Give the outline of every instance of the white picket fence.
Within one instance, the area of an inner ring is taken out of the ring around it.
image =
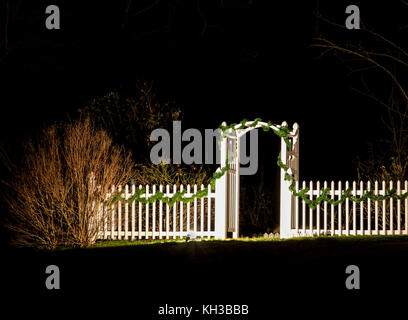
[[[293,237],[298,236],[341,235],[408,235],[408,199],[400,200],[391,199],[380,201],[375,201],[368,198],[360,203],[354,202],[348,199],[342,204],[335,206],[324,202],[315,209],[310,209],[303,199],[292,197],[292,215],[290,223],[290,230],[286,234]],[[296,182],[296,189],[309,187],[308,195],[310,199],[315,199],[321,195],[323,187],[331,189],[328,195],[331,199],[336,200],[340,198],[343,192],[351,186],[353,196],[360,196],[369,190],[373,190],[375,195],[383,195],[395,186],[393,182],[387,183],[383,181],[381,183],[375,182],[373,186],[370,182],[335,183],[331,182],[330,184],[310,181],[308,184],[304,180],[302,183]],[[400,181],[396,181],[396,194],[399,195],[408,191],[408,181],[403,182],[403,188]]]
[[[207,186],[201,185],[200,189],[208,188],[208,196],[200,199],[196,199],[192,202],[188,203],[176,202],[172,207],[158,200],[153,203],[143,203],[135,201],[128,203],[122,200],[123,199],[128,199],[135,194],[137,186],[133,185],[127,185],[118,189],[124,192],[122,199],[105,209],[104,220],[101,224],[98,239],[125,240],[154,239],[172,239],[185,237],[190,233],[197,237],[203,237],[210,238],[215,237],[215,203],[216,193],[211,191],[210,185]],[[186,189],[185,197],[189,197],[198,190],[197,184],[193,186],[187,185],[186,187],[181,185],[178,189],[176,185],[172,186],[150,186],[146,185],[146,191],[143,195],[146,197],[156,194],[157,191],[163,192],[165,196],[173,196],[178,190],[182,191]],[[140,184],[137,188],[141,189],[143,188]]]
[[[160,201],[152,203],[143,203],[135,201],[130,204],[122,200],[104,209],[106,213],[97,239],[112,240],[170,239],[183,238],[190,234],[196,237],[207,238],[226,238],[225,221],[227,217],[225,207],[225,193],[212,191],[210,186],[200,185],[200,189],[208,188],[208,196],[188,203],[176,202],[172,207]],[[282,228],[286,224],[281,224],[281,236],[285,233],[285,238],[302,236],[339,235],[408,235],[408,199],[400,200],[391,199],[379,201],[375,201],[368,198],[358,204],[348,199],[342,204],[335,206],[323,201],[316,209],[310,209],[303,199],[291,196],[291,206],[290,229],[285,232]],[[323,183],[311,181],[307,182],[296,182],[296,190],[309,188],[307,195],[312,200],[320,196],[324,188],[329,188],[328,197],[334,200],[338,200],[347,188],[351,187],[353,196],[359,197],[369,190],[373,190],[375,195],[383,195],[395,186],[393,182],[375,182],[372,186],[371,182],[339,182]],[[147,189],[144,195],[148,197],[159,191],[171,197],[179,190],[186,190],[185,196],[189,197],[198,191],[198,186],[166,186],[143,186]],[[124,190],[123,199],[128,199],[135,194],[137,188],[142,189],[142,186],[126,185],[118,191]],[[399,195],[408,191],[408,180],[403,183],[396,181],[396,194]],[[219,206],[216,211],[217,197]]]
[[[233,169],[215,181],[215,191],[211,191],[211,186],[181,186],[178,190],[176,186],[146,186],[145,197],[149,197],[159,191],[171,197],[179,190],[186,189],[185,197],[189,197],[196,193],[198,189],[208,188],[208,196],[189,203],[176,202],[174,206],[170,206],[160,201],[149,203],[134,202],[130,204],[122,200],[129,199],[141,186],[129,185],[123,186],[124,194],[122,199],[104,210],[103,219],[99,219],[98,239],[127,240],[154,239],[173,239],[186,237],[189,233],[196,237],[225,239],[230,231],[235,239],[239,236],[239,157],[232,157],[235,163],[230,164]],[[281,168],[280,191],[280,237],[285,238],[301,236],[340,235],[408,235],[408,199],[400,200],[389,199],[382,201],[375,201],[368,198],[359,204],[348,199],[343,203],[336,206],[324,202],[315,209],[310,209],[301,198],[294,197],[289,189],[290,182],[285,179],[285,172]],[[308,196],[312,201],[321,195],[323,189],[329,188],[328,197],[337,201],[351,185],[353,196],[360,197],[369,190],[373,190],[375,195],[384,195],[394,187],[394,182],[375,182],[373,186],[368,182],[323,183],[310,181],[309,183],[296,181],[296,191],[309,187]],[[299,127],[294,125],[291,140],[291,149],[287,150],[285,142],[281,138],[281,158],[284,164],[289,167],[288,174],[292,174],[295,180],[299,180]],[[408,192],[408,181],[401,182],[397,181],[395,185],[397,195]],[[221,163],[225,163],[228,147],[226,138],[221,143]],[[239,135],[236,135],[233,153],[239,154]],[[234,135],[228,138],[234,139]]]

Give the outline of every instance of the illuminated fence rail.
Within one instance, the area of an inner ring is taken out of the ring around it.
[[[352,201],[348,199],[343,203],[336,206],[330,204],[326,202],[321,203],[316,209],[310,209],[302,199],[293,197],[290,236],[346,235],[408,235],[408,199],[401,200],[391,199],[376,201],[368,198],[358,203]],[[328,195],[331,199],[338,200],[344,191],[351,187],[353,196],[360,196],[369,190],[373,190],[374,195],[384,195],[391,189],[395,188],[397,196],[408,191],[408,181],[395,183],[391,182],[387,183],[385,181],[372,183],[368,182],[336,183],[332,182],[329,184],[325,182],[323,184],[303,181],[302,183],[296,182],[296,190],[303,189],[307,187],[310,189],[308,193],[309,199],[317,199],[322,193],[322,189],[329,187],[330,191]]]
[[[208,196],[189,203],[176,202],[172,207],[160,201],[156,201],[152,203],[143,203],[135,201],[131,203],[121,200],[108,207],[104,207],[103,221],[101,224],[98,239],[127,240],[152,239],[172,239],[185,237],[190,233],[197,237],[203,237],[210,238],[215,237],[215,203],[216,193],[211,191],[210,185],[207,186],[201,185],[200,189],[208,188]],[[190,197],[192,194],[197,192],[198,185],[190,186],[191,185],[177,187],[168,185],[166,186],[145,186],[146,190],[145,196],[149,197],[158,191],[163,192],[165,196],[173,196],[178,190],[182,191],[186,189],[185,197]],[[143,189],[143,186],[127,185],[119,189],[119,191],[124,191],[122,199],[128,199],[135,194],[137,188]]]

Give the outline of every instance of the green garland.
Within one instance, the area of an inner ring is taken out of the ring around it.
[[[295,190],[296,182],[288,172],[289,167],[284,164],[281,159],[281,154],[279,153],[277,161],[277,165],[285,172],[285,180],[291,182],[289,189],[295,197],[299,197],[308,205],[310,209],[314,209],[324,201],[335,206],[344,203],[347,199],[358,203],[368,198],[375,201],[380,201],[387,200],[391,198],[395,200],[402,200],[408,197],[408,191],[400,195],[396,195],[396,190],[392,189],[383,195],[374,195],[373,190],[369,190],[360,197],[351,196],[352,188],[346,189],[339,199],[335,200],[328,197],[330,190],[329,188],[322,189],[322,194],[314,200],[310,199],[307,193],[311,190],[307,187],[298,191]],[[199,190],[189,197],[184,196],[187,190],[178,191],[171,196],[166,196],[163,192],[159,191],[149,197],[145,197],[146,192],[146,188],[142,188],[137,190],[132,197],[124,201],[130,203],[137,201],[143,203],[153,203],[156,201],[161,201],[172,207],[178,201],[185,203],[189,203],[198,198],[208,197],[208,188]],[[219,128],[222,133],[219,142],[226,137],[227,130],[241,130],[247,128],[259,126],[257,125],[263,120],[257,117],[254,121],[249,121],[245,119],[238,123],[234,123],[227,126],[221,125]],[[292,149],[289,137],[290,131],[287,126],[274,125],[269,121],[264,125],[260,126],[266,133],[273,128],[273,132],[284,140],[288,150]],[[216,180],[222,177],[230,168],[227,154],[225,166],[220,168],[215,172],[210,180],[211,191],[215,189],[215,184]],[[124,192],[120,192],[113,197],[112,204],[118,201],[122,196]]]

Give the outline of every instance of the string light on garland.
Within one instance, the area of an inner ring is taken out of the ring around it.
[[[329,187],[322,189],[322,194],[315,199],[310,199],[307,194],[310,189],[306,188],[296,191],[296,182],[292,175],[289,167],[282,162],[280,152],[277,160],[277,164],[285,173],[285,180],[291,182],[289,189],[295,197],[299,197],[308,205],[310,209],[314,209],[323,202],[336,206],[343,203],[348,199],[354,202],[358,203],[367,199],[375,201],[380,201],[387,200],[391,198],[395,200],[402,200],[408,197],[408,191],[398,196],[394,187],[383,195],[375,195],[372,189],[368,191],[359,197],[353,196],[351,188],[346,189],[338,200],[331,199],[328,195],[330,191]],[[291,150],[290,131],[287,125],[275,125],[269,121],[265,122],[259,117],[252,121],[245,119],[238,123],[233,123],[229,125],[222,125],[218,128],[221,130],[221,136],[219,142],[226,137],[228,132],[242,130],[255,127],[262,128],[265,133],[271,130],[277,135],[284,140],[288,150]],[[208,188],[202,189],[188,197],[184,196],[187,190],[178,191],[171,196],[167,196],[162,192],[159,191],[149,197],[146,196],[146,189],[142,188],[137,190],[133,196],[128,199],[121,200],[130,203],[137,201],[143,203],[152,203],[156,201],[161,201],[166,204],[173,206],[178,201],[185,203],[189,203],[199,198],[203,198],[208,196]],[[215,190],[215,184],[216,180],[221,178],[230,169],[229,162],[229,157],[227,152],[226,161],[224,167],[220,167],[214,172],[210,182],[211,190]],[[123,192],[114,195],[112,203],[116,202],[122,197]]]

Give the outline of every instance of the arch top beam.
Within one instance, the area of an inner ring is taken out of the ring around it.
[[[282,122],[282,124],[280,125],[269,125],[269,124],[265,122],[259,121],[256,126],[252,127],[249,127],[251,125],[256,121],[248,121],[244,124],[248,127],[244,129],[238,129],[242,126],[241,125],[240,123],[234,126],[233,128],[235,132],[236,137],[240,137],[244,135],[250,131],[254,129],[263,128],[261,127],[267,126],[271,128],[272,130],[277,131],[283,126],[287,126],[287,122]],[[295,124],[292,126],[292,130],[289,134],[289,135],[294,137],[298,134],[299,126],[297,123],[293,123]],[[224,123],[223,121],[223,125],[226,125],[225,121]]]

